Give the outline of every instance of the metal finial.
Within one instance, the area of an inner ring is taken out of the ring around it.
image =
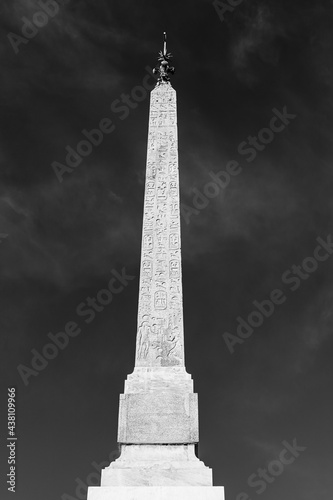
[[[167,52],[167,35],[165,31],[163,34],[163,51],[159,51],[159,55],[158,60],[161,63],[153,69],[154,74],[158,74],[158,84],[165,82],[169,82],[170,80],[169,74],[174,74],[176,68],[169,66],[169,62],[172,57],[172,54]]]
[[[166,32],[163,33],[164,37],[163,35],[164,42],[164,46],[163,53],[165,57],[167,54],[167,36]]]

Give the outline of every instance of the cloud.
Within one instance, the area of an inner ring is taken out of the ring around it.
[[[254,58],[258,58],[262,63],[277,66],[280,57],[279,51],[276,41],[285,35],[283,27],[278,19],[277,12],[272,12],[272,7],[268,4],[258,3],[258,5],[250,6],[248,9],[244,8],[244,15],[240,9],[239,14],[243,21],[241,30],[236,29],[231,41],[230,50],[230,57],[233,69],[235,70],[239,79],[250,85],[258,81],[259,78],[256,72],[254,64]]]
[[[121,194],[115,192],[106,171],[95,166],[74,173],[61,184],[54,178],[26,189],[7,187],[6,193],[0,197],[2,208],[2,225],[10,235],[6,249],[4,279],[13,280],[31,279],[42,280],[56,287],[72,288],[92,277],[100,277],[110,270],[117,259],[131,258],[132,240],[136,238],[138,230],[133,227],[129,212],[124,205]]]

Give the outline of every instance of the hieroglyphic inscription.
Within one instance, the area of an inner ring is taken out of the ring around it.
[[[176,94],[169,83],[163,83],[155,88],[151,94],[148,140],[142,247],[139,300],[136,366],[161,366],[184,365],[183,342],[183,325],[180,240],[179,193]]]

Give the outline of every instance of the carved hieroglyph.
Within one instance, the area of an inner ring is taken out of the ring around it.
[[[176,93],[169,82],[161,82],[151,93],[148,141],[142,242],[136,357],[136,366],[146,367],[155,366],[184,366],[183,323],[180,226],[178,158],[177,119]]]

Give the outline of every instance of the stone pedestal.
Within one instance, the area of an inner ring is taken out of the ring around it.
[[[194,445],[189,444],[177,445],[121,445],[121,456],[108,467],[102,470],[101,481],[101,486],[157,486],[161,485],[170,486],[212,486],[212,470],[196,457]]]
[[[189,374],[187,374],[184,367],[153,367],[151,368],[136,368],[125,383],[125,393],[120,395],[118,435],[118,443],[123,444],[184,444],[194,444],[199,441],[198,430],[198,401],[197,394],[193,393],[193,383]]]
[[[88,500],[224,500],[224,487],[205,487],[185,486],[174,487],[164,486],[142,487],[132,486],[134,487],[124,487],[120,488],[114,487],[89,487]]]

